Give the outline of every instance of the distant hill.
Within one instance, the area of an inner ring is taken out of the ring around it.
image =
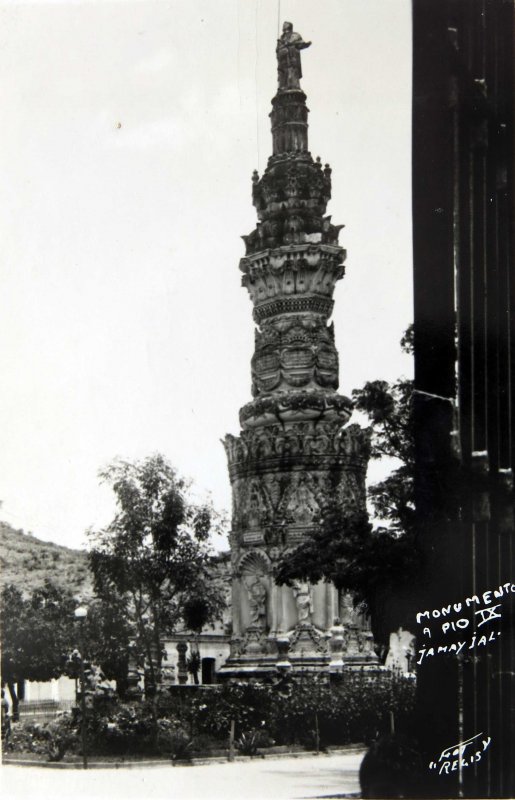
[[[92,595],[92,579],[89,571],[86,552],[44,541],[21,530],[14,529],[7,523],[0,521],[0,588],[12,583],[26,595],[31,594],[33,590],[42,586],[47,578],[57,585],[68,588],[75,594],[82,596]]]

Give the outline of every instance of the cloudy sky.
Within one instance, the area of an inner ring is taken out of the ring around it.
[[[221,508],[230,508],[230,491],[221,439],[228,432],[238,433],[238,408],[250,399],[250,360],[254,346],[251,304],[240,284],[241,237],[256,226],[250,195],[252,169],[264,170],[271,148],[268,113],[276,85],[275,43],[279,19],[289,19],[312,47],[303,52],[303,82],[310,110],[310,150],[333,167],[333,198],[328,210],[336,224],[345,223],[340,239],[348,251],[346,278],[337,286],[334,319],[341,366],[340,391],[346,395],[366,380],[410,374],[410,360],[399,352],[399,338],[411,319],[410,98],[411,35],[410,0],[282,0],[279,12],[277,0],[179,0],[28,2],[0,2],[0,232],[1,238],[0,351],[0,519],[62,544],[81,546],[86,527],[104,524],[114,512],[110,490],[99,485],[97,470],[117,455],[134,459],[160,450]]]

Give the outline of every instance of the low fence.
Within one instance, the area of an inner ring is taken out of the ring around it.
[[[19,717],[20,721],[38,722],[46,722],[52,720],[61,713],[65,711],[69,711],[76,705],[75,700],[37,700],[29,701],[20,701],[19,706]]]

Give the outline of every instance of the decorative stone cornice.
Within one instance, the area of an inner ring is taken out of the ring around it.
[[[244,430],[239,437],[228,434],[223,442],[227,455],[231,477],[287,468],[292,469],[326,469],[331,466],[365,469],[370,455],[370,431],[355,424],[342,429],[340,421],[314,423],[310,421],[291,424],[287,426],[279,424]]]
[[[301,268],[318,269],[321,265],[328,269],[338,270],[345,257],[346,253],[342,246],[308,242],[290,246],[287,248],[281,247],[274,249],[269,248],[244,257],[240,261],[240,270],[252,278],[265,274],[280,275],[286,270],[297,271]]]
[[[327,393],[303,391],[289,391],[266,397],[258,398],[242,407],[240,411],[240,425],[244,428],[266,425],[276,422],[283,422],[313,420],[319,420],[323,418],[327,421],[339,420],[341,425],[345,424],[349,419],[352,412],[352,400],[336,393]]]
[[[262,303],[254,308],[253,316],[254,320],[258,325],[262,323],[266,320],[279,315],[286,314],[309,312],[323,315],[326,319],[331,316],[334,303],[330,298],[315,294],[299,295],[275,298]]]
[[[244,274],[242,278],[242,285],[247,288],[251,299],[256,308],[277,298],[312,295],[331,298],[337,281],[343,277],[345,272],[343,264],[346,254],[343,248],[335,245],[307,243],[274,250],[265,250],[240,259],[240,269]]]

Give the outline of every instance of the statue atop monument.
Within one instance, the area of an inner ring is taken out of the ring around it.
[[[277,43],[276,51],[278,64],[278,90],[300,89],[300,85],[299,81],[302,76],[300,50],[310,46],[312,42],[304,42],[300,34],[294,32],[292,23],[288,22],[284,22],[283,27],[283,32]]]

